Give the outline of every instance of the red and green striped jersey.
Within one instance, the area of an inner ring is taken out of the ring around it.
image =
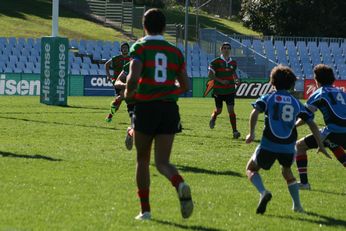
[[[233,93],[237,92],[236,91],[235,84],[236,74],[237,62],[231,59],[230,57],[228,61],[226,61],[222,55],[220,57],[216,58],[211,62],[209,66],[209,70],[213,72],[215,75],[215,77],[225,80],[229,80],[229,84],[225,85],[222,84],[217,81],[215,81],[214,90],[213,88],[213,93],[217,95],[225,95]]]
[[[128,56],[124,57],[123,55],[119,55],[117,56],[113,56],[112,59],[112,63],[111,61],[113,72],[114,70],[113,79],[116,79],[123,69],[123,66],[130,61],[130,57]]]
[[[123,67],[123,70],[126,75],[130,74],[129,73],[129,70],[130,62],[126,63]]]
[[[176,84],[177,76],[186,68],[183,55],[179,49],[172,44],[164,40],[162,36],[146,36],[131,46],[130,53],[132,59],[141,61],[143,66],[141,75],[138,84],[136,93],[134,97],[136,101],[153,101],[157,100],[178,101],[178,96],[182,93]]]

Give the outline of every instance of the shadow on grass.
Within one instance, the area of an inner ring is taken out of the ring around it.
[[[38,159],[50,161],[62,161],[62,159],[56,159],[48,156],[38,155],[27,155],[19,154],[8,152],[6,152],[0,151],[0,156],[5,157],[16,158],[33,159]]]
[[[224,231],[223,229],[219,229],[215,228],[206,227],[198,225],[185,225],[172,222],[168,221],[161,220],[155,219],[151,219],[151,221],[158,223],[163,225],[172,226],[172,228],[177,228],[189,230],[204,231]]]
[[[232,170],[224,171],[218,171],[206,169],[196,167],[180,165],[175,165],[178,169],[179,170],[185,172],[189,172],[201,174],[218,175],[232,176],[239,177],[243,177],[243,175],[237,172],[231,171]]]
[[[319,192],[327,194],[337,195],[342,196],[346,196],[346,193],[340,192],[339,193],[337,192],[328,191],[324,190],[320,190],[312,189],[311,191],[315,192]]]
[[[85,125],[81,125],[69,123],[55,122],[45,121],[33,120],[21,118],[10,117],[6,117],[0,116],[0,118],[4,119],[17,120],[21,121],[37,123],[48,124],[63,125],[79,127],[94,128],[102,129],[113,130],[120,130],[113,127],[103,127],[97,126]]]
[[[311,216],[319,219],[315,220],[309,218],[305,216],[295,217],[291,216],[271,215],[267,215],[270,217],[274,217],[282,219],[289,219],[296,220],[304,222],[307,222],[324,226],[333,227],[337,227],[346,228],[346,220],[338,219],[331,217],[327,217],[329,216],[322,215],[312,212],[305,212],[303,215]]]

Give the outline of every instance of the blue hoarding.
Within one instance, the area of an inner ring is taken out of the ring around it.
[[[94,75],[93,76],[87,75],[89,76],[84,76],[84,95],[87,96],[114,96],[114,89],[112,85],[111,81],[107,81],[107,80],[106,76],[100,76]]]

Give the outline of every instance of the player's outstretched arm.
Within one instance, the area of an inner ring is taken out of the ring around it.
[[[321,139],[319,130],[315,122],[314,121],[310,121],[308,124],[309,127],[319,147],[317,152],[322,152],[327,158],[332,159],[331,157],[326,150],[323,143]]]
[[[179,84],[179,88],[182,92],[183,93],[189,90],[189,82],[187,73],[185,68],[178,74],[177,79]]]
[[[298,127],[306,123],[305,122],[305,121],[300,118],[299,117],[295,124],[296,127]]]
[[[246,137],[246,143],[251,143],[255,138],[255,128],[257,123],[259,112],[258,110],[254,109],[253,110],[250,115],[249,124],[250,129],[249,133]]]
[[[111,78],[111,75],[109,69],[110,71],[110,67],[112,59],[109,59],[105,64],[105,69],[107,77],[108,82]]]
[[[141,61],[137,59],[133,59],[130,64],[130,71],[128,76],[127,76],[125,92],[124,94],[125,98],[133,98],[134,94],[135,94],[142,69],[143,65]]]
[[[127,75],[125,71],[122,71],[117,78],[117,81],[116,79],[114,86],[116,87],[114,88],[121,89],[125,89],[126,85],[126,79]]]

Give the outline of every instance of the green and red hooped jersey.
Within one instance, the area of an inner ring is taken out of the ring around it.
[[[131,46],[130,53],[132,59],[141,61],[143,65],[142,72],[138,82],[137,90],[134,98],[137,102],[162,100],[173,101],[177,101],[179,96],[182,92],[176,84],[177,76],[186,68],[183,55],[179,49],[172,44],[164,40],[163,36],[146,36]]]
[[[125,57],[122,55],[117,55],[119,56],[114,56],[113,55],[111,65],[112,63],[112,68],[114,72],[112,80],[115,80],[121,72],[123,70],[123,66],[130,61],[130,57],[129,56]]]
[[[236,91],[236,83],[235,85],[236,73],[237,65],[236,61],[232,60],[230,57],[228,61],[226,61],[222,56],[215,58],[210,64],[208,69],[213,72],[214,72],[215,76],[216,77],[224,80],[228,80],[230,84],[224,85],[215,80],[215,84],[213,88],[213,93],[217,95],[225,95],[233,93],[237,92]]]

